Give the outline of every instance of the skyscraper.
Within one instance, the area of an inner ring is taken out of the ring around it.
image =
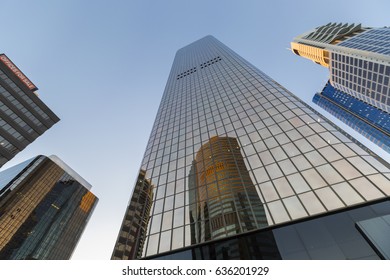
[[[140,170],[131,200],[126,210],[126,213],[120,231],[117,243],[112,255],[112,259],[136,259],[141,257],[149,221],[151,206],[152,206],[153,192],[154,187],[150,180],[144,177],[146,172],[144,170]]]
[[[37,88],[18,68],[5,54],[0,54],[0,167],[22,150],[53,125],[60,120],[40,99],[36,93]]]
[[[91,185],[58,158],[54,156],[47,157],[43,156],[38,156],[0,172],[0,259],[70,259],[72,254],[91,215],[98,200],[90,190]]]
[[[179,50],[176,55],[141,165],[142,181],[154,184],[151,201],[140,197],[137,185],[143,182],[137,181],[129,206],[138,202],[147,224],[141,227],[146,230],[136,251],[141,251],[140,258],[153,259],[343,259],[386,258],[389,249],[381,240],[390,230],[388,219],[390,212],[390,172],[389,165],[351,137],[328,121],[294,95],[210,35]],[[126,246],[135,242],[122,231],[128,218],[126,213],[114,250],[113,259],[130,259],[134,256],[125,252]],[[382,232],[375,230],[380,223]],[[121,248],[121,254],[114,253]]]
[[[340,24],[330,23],[294,38],[291,47],[294,53],[329,68],[330,72],[330,80],[322,92],[315,95],[314,102],[353,128],[385,150],[390,153],[390,28],[386,27],[380,28],[373,28],[363,27],[359,24]]]

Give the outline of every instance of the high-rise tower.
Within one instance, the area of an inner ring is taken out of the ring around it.
[[[340,129],[333,125],[287,90],[210,35],[179,50],[176,54],[141,166],[142,177],[138,178],[129,206],[143,206],[137,212],[146,214],[143,219],[148,225],[140,224],[146,235],[140,236],[137,251],[141,251],[140,257],[150,259],[330,259],[386,258],[388,248],[380,239],[390,231],[390,225],[385,223],[390,211],[390,174],[389,165]],[[123,231],[128,220],[126,213],[112,259],[131,259],[130,249],[137,229],[128,228],[129,235]],[[150,200],[140,195],[139,186],[154,185]],[[374,230],[379,223],[383,230],[379,233]]]
[[[54,156],[47,157],[43,156],[38,156],[0,172],[0,259],[69,259],[73,252],[90,217],[98,200],[94,194],[90,191],[91,185],[58,158]]]
[[[340,24],[330,23],[296,37],[291,44],[292,51],[297,54],[329,68],[330,72],[329,82],[321,93],[317,93],[313,99],[314,102],[344,122],[388,152],[390,152],[390,33],[389,27],[377,28],[363,27],[359,24]]]
[[[36,93],[37,88],[19,69],[5,54],[0,54],[0,167],[3,165],[57,122],[60,120],[40,99]]]

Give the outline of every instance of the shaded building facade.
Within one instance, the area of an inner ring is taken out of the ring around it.
[[[355,224],[360,223],[367,233],[375,227],[362,221],[379,218],[373,222],[384,221],[389,213],[390,177],[389,165],[272,79],[211,36],[207,36],[179,50],[176,54],[141,166],[145,174],[145,180],[150,180],[155,186],[152,198],[152,205],[144,205],[150,212],[141,258],[153,259],[303,259],[382,258],[373,247],[378,246],[386,252],[386,246],[372,241],[382,238],[372,233],[365,235],[356,229]],[[359,243],[365,244],[363,252],[352,252],[340,248],[352,248]],[[343,225],[343,221],[348,221],[347,225],[336,232],[332,226]],[[317,234],[316,229],[324,229],[322,236]]]
[[[8,169],[0,173],[0,259],[70,259],[72,254],[91,215],[98,200],[90,190],[92,186],[58,158],[54,156],[47,157],[43,156],[38,156]]]
[[[318,94],[313,98],[313,102],[344,122],[389,153],[390,134],[388,130],[384,130],[378,124],[385,126],[389,123],[390,113],[390,28],[386,27],[380,28],[363,27],[359,24],[344,24],[328,23],[296,37],[291,44],[292,51],[296,54],[309,59],[316,63],[329,68],[330,75],[329,85],[325,86],[324,91]],[[338,98],[329,98],[331,89],[334,97],[336,94]],[[346,99],[352,105],[345,106]],[[365,117],[369,111],[370,118]]]
[[[152,204],[153,194],[153,189],[154,187],[150,180],[146,179],[145,176],[146,172],[144,170],[140,170],[135,187],[133,195],[127,208],[125,217],[124,217],[118,238],[111,258],[114,259],[136,259],[141,257],[144,244],[146,238],[146,234],[150,216],[150,212]]]
[[[5,54],[0,54],[0,166],[3,165],[57,122],[60,120],[41,100],[36,94],[37,88],[18,68]]]

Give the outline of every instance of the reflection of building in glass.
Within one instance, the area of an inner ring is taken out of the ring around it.
[[[0,167],[37,138],[58,121],[59,119],[40,99],[35,92],[37,88],[12,62],[6,55],[0,53]]]
[[[38,156],[0,173],[0,259],[69,259],[75,248],[98,200],[89,190],[91,187],[87,182],[55,156]]]
[[[141,257],[142,251],[144,245],[151,207],[152,206],[153,190],[154,186],[152,185],[151,181],[145,178],[145,171],[141,169],[133,193],[132,198],[128,206],[122,225],[111,259],[136,259]]]
[[[244,232],[263,227],[268,225],[262,203],[256,190],[245,164],[237,139],[230,137],[222,137],[214,136],[197,151],[189,179],[194,181],[188,184],[194,187],[189,194],[193,204],[190,204],[190,213],[195,222],[191,224],[191,230],[194,234],[194,244],[234,235]],[[233,240],[222,246],[218,243],[209,251],[214,251],[214,255],[218,258],[228,259],[234,256],[244,257],[244,252],[248,252],[246,244]]]
[[[141,257],[150,259],[157,258],[210,259],[229,258],[234,259],[315,258],[319,259],[342,258],[380,258],[367,240],[386,238],[374,234],[369,225],[381,222],[390,211],[388,201],[390,193],[390,174],[389,165],[344,132],[330,123],[315,111],[269,77],[210,35],[179,50],[176,55],[142,162],[141,169],[155,186],[149,220]],[[356,229],[355,222],[359,224],[366,237]],[[363,250],[352,252],[356,245]],[[353,213],[352,219],[348,213]]]
[[[196,204],[190,206],[194,209],[190,212],[196,213],[196,219],[199,225],[197,230],[196,243],[233,235],[268,225],[266,219],[263,207],[258,194],[247,170],[236,139],[229,137],[219,137],[215,136],[202,146],[197,153],[194,161],[196,174],[195,179]]]
[[[321,93],[316,94],[313,101],[388,152],[390,152],[390,44],[390,28],[370,28],[354,25],[330,23],[294,38],[291,46],[294,53],[329,68],[330,72],[330,81]]]
[[[172,260],[180,259],[184,260],[188,259],[201,260],[223,259],[223,256],[216,256],[213,247],[228,247],[231,242],[238,242],[247,248],[247,253],[243,258],[256,260],[263,259],[284,259],[288,260],[301,259],[350,259],[360,260],[365,259],[390,259],[388,239],[390,228],[388,221],[390,217],[390,200],[380,202],[338,212],[312,219],[305,220],[280,227],[271,227],[266,229],[254,231],[232,237],[194,246],[152,257],[150,259]],[[242,255],[229,255],[229,259],[243,259]]]

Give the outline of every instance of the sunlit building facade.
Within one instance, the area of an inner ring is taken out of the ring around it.
[[[0,259],[14,259],[65,260],[70,258],[93,211],[98,199],[90,190],[91,185],[58,158],[54,156],[47,157],[43,156],[38,156],[0,172]]]
[[[41,100],[36,93],[37,88],[19,69],[5,54],[0,54],[0,167],[8,161],[56,123],[59,119]]]
[[[346,123],[389,153],[390,134],[388,130],[383,130],[382,127],[389,123],[390,115],[390,28],[386,27],[380,28],[363,27],[359,24],[341,24],[329,23],[296,37],[291,44],[292,51],[296,54],[309,59],[328,68],[330,72],[329,85],[325,87],[326,92],[317,93],[313,100],[316,104]],[[329,92],[333,88],[333,96],[337,95],[337,98],[329,98]],[[364,117],[368,111],[369,117]],[[349,104],[344,104],[347,99]]]
[[[144,203],[144,213],[149,213],[145,236],[139,249],[143,253],[137,258],[150,259],[372,259],[385,258],[389,248],[380,240],[390,227],[385,221],[390,213],[390,174],[389,165],[307,105],[279,84],[211,36],[207,36],[177,51],[141,166],[141,171],[145,173],[144,181],[153,182],[154,188],[150,202]],[[377,233],[375,224],[381,224],[383,230]],[[137,182],[133,192],[133,197],[138,195]],[[116,246],[124,234],[121,229]],[[121,259],[132,259],[124,255]]]

